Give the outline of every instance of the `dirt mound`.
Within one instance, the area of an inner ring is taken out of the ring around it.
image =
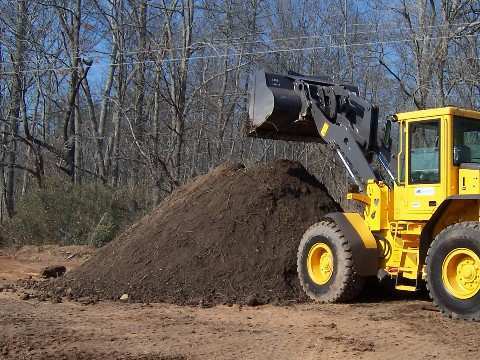
[[[328,212],[339,210],[338,206],[328,194],[323,186],[298,163],[284,160],[248,168],[238,164],[226,163],[177,190],[154,211],[129,229],[77,269],[66,275],[64,286],[73,297],[96,296],[100,298],[117,299],[123,294],[128,294],[130,300],[143,302],[162,301],[180,304],[250,302],[254,297],[256,302],[282,301],[303,298],[303,294],[298,283],[295,266],[297,246],[304,231]]]

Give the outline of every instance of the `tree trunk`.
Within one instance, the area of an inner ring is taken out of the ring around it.
[[[59,19],[65,34],[69,40],[69,47],[71,67],[71,76],[66,109],[63,122],[63,130],[64,150],[63,161],[66,163],[58,165],[71,177],[72,181],[75,181],[76,166],[75,159],[75,151],[76,141],[75,134],[76,110],[75,112],[79,86],[81,81],[79,73],[80,61],[80,36],[81,20],[82,0],[77,0],[75,4],[75,10],[68,13],[62,9],[58,9]],[[67,18],[72,19],[69,25]]]
[[[81,118],[79,106],[78,96],[75,105],[74,128],[74,167],[75,165],[74,174],[74,183],[77,185],[81,184],[82,180],[82,173],[78,170],[82,167],[81,162],[81,143],[80,139],[81,133]]]
[[[135,75],[134,112],[135,110],[134,121],[134,128],[137,138],[140,143],[143,143],[146,130],[145,123],[145,85],[146,81],[145,76],[146,66],[145,62],[147,58],[147,2],[146,0],[134,1],[134,5],[138,7],[138,12],[136,17],[137,27],[138,45],[137,49],[138,51]],[[137,183],[139,178],[142,176],[141,169],[137,163],[134,167],[133,177],[134,183]],[[136,159],[140,160],[140,156],[137,154],[138,158]]]
[[[192,52],[191,46],[192,44],[192,36],[194,13],[194,7],[193,0],[184,0],[182,14],[183,14],[182,31],[182,35],[181,58],[177,66],[172,66],[171,75],[174,79],[170,88],[171,97],[174,103],[172,127],[174,130],[173,135],[174,139],[173,141],[174,145],[172,163],[172,174],[174,174],[176,182],[180,182],[180,168],[182,164],[182,156],[184,137],[185,119],[186,111],[185,107],[188,76],[189,64],[189,58]],[[169,30],[168,28],[170,45],[174,48],[173,41],[173,37],[170,24]],[[171,49],[174,55],[173,49]]]
[[[18,128],[21,106],[23,99],[23,72],[25,48],[25,39],[27,15],[26,0],[19,0],[17,3],[17,17],[15,41],[16,45],[15,58],[14,62],[15,72],[13,84],[13,96],[11,110],[9,114],[9,128],[10,135],[8,141],[8,162],[5,197],[6,195],[6,209],[9,217],[13,217],[15,212],[15,202],[16,168],[17,142]]]

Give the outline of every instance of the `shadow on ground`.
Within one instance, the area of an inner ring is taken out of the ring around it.
[[[419,289],[416,291],[400,291],[395,289],[395,284],[394,280],[386,279],[379,281],[375,278],[367,280],[365,287],[359,297],[355,301],[355,303],[370,303],[394,301],[399,301],[403,300],[408,301],[415,300],[426,301],[430,301],[430,298],[424,282],[419,283]]]

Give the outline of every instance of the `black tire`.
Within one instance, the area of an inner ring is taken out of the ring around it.
[[[438,234],[430,246],[428,251],[426,260],[427,282],[427,288],[432,299],[441,312],[452,318],[470,320],[480,321],[480,292],[468,299],[460,299],[451,294],[445,285],[442,279],[442,267],[445,259],[451,251],[455,249],[464,248],[468,249],[480,256],[480,222],[462,222],[447,227]]]
[[[357,274],[353,260],[351,248],[349,243],[336,223],[330,220],[325,220],[311,226],[304,234],[300,243],[297,255],[297,270],[301,286],[309,297],[314,300],[323,303],[347,302],[352,300],[357,297],[363,288],[366,279]],[[310,278],[307,266],[307,260],[310,249],[317,243],[325,243],[331,249],[333,257],[333,272],[329,280],[324,285],[319,285]]]

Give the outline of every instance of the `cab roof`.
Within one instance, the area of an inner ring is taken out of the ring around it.
[[[436,108],[407,112],[400,113],[396,114],[399,121],[414,120],[414,119],[429,118],[436,117],[444,115],[454,115],[469,118],[480,119],[480,112],[472,110],[449,106],[449,107]]]

